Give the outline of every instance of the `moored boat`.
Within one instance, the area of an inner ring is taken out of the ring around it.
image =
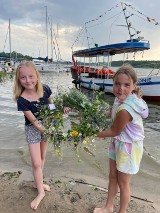
[[[107,93],[112,93],[113,81],[113,77],[115,72],[111,69],[102,68],[96,69],[92,67],[78,66],[74,65],[71,69],[73,79],[79,81],[80,85],[88,89],[101,90],[105,91]],[[150,44],[145,42],[132,41],[134,42],[128,41],[130,42],[122,43],[118,44],[108,45],[101,47],[90,49],[90,51],[87,49],[79,51],[73,52],[73,57],[92,57],[94,53],[94,55],[99,55],[100,57],[100,51],[98,50],[101,50],[101,54],[102,56],[107,53],[109,55],[117,54],[122,52],[132,52],[146,50],[150,48]],[[156,100],[160,100],[160,75],[155,75],[153,76],[138,76],[138,84],[141,88],[143,96],[145,99]]]
[[[126,53],[128,59],[128,54],[132,53],[133,55],[139,52],[143,52],[150,49],[150,44],[148,41],[144,40],[140,37],[132,38],[138,34],[139,34],[139,31],[136,31],[136,34],[131,34],[130,29],[131,31],[131,23],[127,21],[130,16],[126,16],[125,11],[127,7],[122,7],[125,17],[126,22],[126,26],[129,32],[129,39],[125,42],[121,43],[117,43],[100,46],[96,44],[91,49],[91,47],[84,49],[77,50],[72,52],[72,59],[74,64],[71,68],[72,78],[74,79],[73,83],[77,84],[88,89],[97,90],[102,90],[108,93],[112,93],[113,83],[113,77],[116,71],[112,69],[112,57],[119,54],[125,55]],[[139,75],[137,72],[138,80],[137,84],[141,87],[141,89],[144,99],[147,99],[159,101],[160,99],[160,71],[159,71],[153,75],[153,73],[148,75]],[[107,63],[104,63],[106,57],[107,59]],[[124,60],[122,64],[128,62]],[[100,57],[102,59],[100,62]],[[90,22],[85,22],[88,23]],[[86,23],[85,26],[86,28]]]
[[[156,101],[160,101],[160,76],[148,76],[146,77],[139,77],[138,80],[138,84],[141,88],[141,89],[144,99],[152,100]],[[113,83],[113,79],[111,78],[106,79],[96,78],[91,78],[86,76],[82,76],[80,75],[79,77],[80,85],[85,88],[89,89],[98,90],[102,90],[106,92],[107,93],[113,93],[112,91]]]

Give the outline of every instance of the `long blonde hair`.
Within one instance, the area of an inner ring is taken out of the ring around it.
[[[19,80],[20,73],[20,69],[24,66],[26,66],[33,70],[35,73],[37,77],[38,81],[37,80],[36,90],[39,97],[42,97],[43,95],[43,86],[41,82],[40,75],[40,74],[35,65],[30,61],[24,61],[22,62],[18,65],[18,66],[16,70],[16,73],[14,82],[13,93],[13,97],[15,101],[19,98],[24,90],[24,89],[21,84]]]

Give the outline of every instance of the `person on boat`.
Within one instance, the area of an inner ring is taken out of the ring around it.
[[[71,82],[74,84],[75,84],[75,88],[79,90],[80,88],[80,79],[78,78],[79,79],[75,79]]]
[[[111,111],[111,116],[113,123],[110,129],[104,130],[96,135],[98,137],[103,138],[107,137],[111,137],[111,142],[109,148],[109,163],[110,171],[109,176],[108,195],[106,203],[103,208],[95,208],[93,213],[109,213],[113,212],[113,205],[114,199],[119,190],[120,194],[120,204],[118,213],[126,213],[127,209],[130,199],[130,182],[132,175],[138,173],[143,153],[144,130],[143,123],[143,119],[148,117],[149,110],[145,101],[141,97],[140,91],[136,88],[137,78],[136,73],[131,65],[126,64],[118,69],[118,70],[114,76],[113,83],[113,92],[116,97]]]
[[[80,88],[80,76],[78,74],[77,69],[71,69],[72,78],[75,79],[71,82],[74,84],[75,84],[75,88],[79,90]]]
[[[13,95],[14,95],[14,100],[17,101],[18,111],[22,111],[24,115],[25,121],[25,130],[26,140],[28,145],[31,158],[33,172],[34,180],[34,187],[38,189],[38,194],[35,199],[31,203],[31,209],[36,210],[41,201],[45,195],[45,191],[50,191],[50,186],[43,183],[43,169],[45,161],[47,147],[47,143],[43,139],[42,133],[45,131],[45,126],[37,119],[38,113],[37,113],[40,109],[39,105],[43,105],[52,104],[49,106],[53,108],[52,101],[50,97],[52,92],[49,86],[42,84],[40,79],[40,75],[38,71],[33,63],[28,61],[26,63],[25,61],[18,65],[16,70],[16,74],[15,79]],[[66,107],[64,110],[64,113],[69,113],[70,109]]]

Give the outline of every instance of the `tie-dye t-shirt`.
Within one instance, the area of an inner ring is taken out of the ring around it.
[[[123,142],[131,143],[134,141],[143,141],[144,139],[144,135],[143,118],[147,118],[148,116],[148,108],[146,103],[143,99],[139,98],[138,98],[136,94],[132,94],[126,98],[123,102],[120,102],[116,97],[112,110],[112,119],[114,120],[115,117],[118,112],[124,109],[127,110],[132,117],[132,121],[128,122],[126,126],[120,134],[120,135],[113,137]]]

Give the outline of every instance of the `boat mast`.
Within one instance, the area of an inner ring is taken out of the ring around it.
[[[125,8],[122,1],[121,4],[124,15],[127,26],[130,38],[130,40],[132,40],[132,36],[130,31],[131,23],[128,22],[128,17],[127,17],[125,12],[126,10],[126,6]]]
[[[57,29],[57,34],[56,36],[54,29],[53,31],[55,39],[56,47],[57,45],[58,55],[58,60],[61,61],[62,60],[60,50],[58,43],[57,37],[58,33],[58,26]]]
[[[10,18],[9,20],[9,41],[10,55],[10,66],[11,64],[11,31],[10,22]]]
[[[48,17],[47,6],[45,6],[46,8],[46,33],[47,45],[46,43],[47,47],[46,46],[47,50],[46,48],[47,51],[47,64],[48,62]]]
[[[52,27],[53,29],[52,24],[52,16],[51,19],[51,58],[53,63],[53,36]]]

